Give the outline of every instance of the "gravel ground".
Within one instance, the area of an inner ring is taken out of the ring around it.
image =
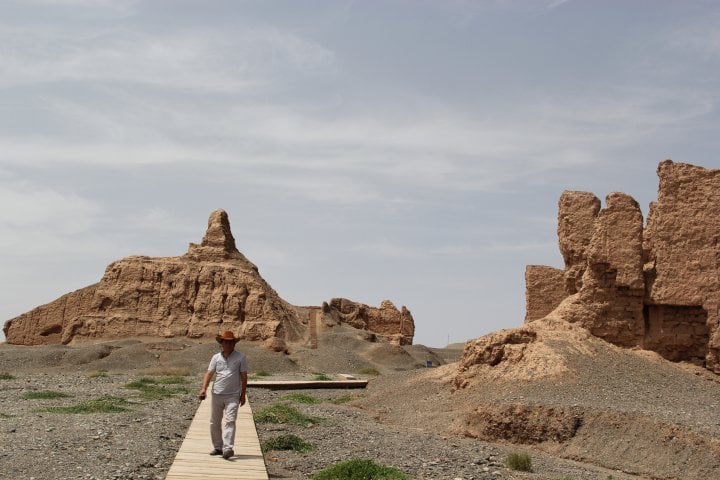
[[[113,375],[106,377],[91,377],[83,373],[68,374],[17,374],[15,379],[0,380],[0,463],[2,467],[0,477],[10,479],[163,479],[174,458],[197,407],[197,402],[190,393],[160,400],[145,400],[134,391],[123,387],[126,383],[139,379],[140,375]],[[119,413],[85,414],[51,413],[44,411],[47,407],[76,405],[83,401],[97,399],[107,395],[125,398],[130,402],[128,411]],[[67,398],[36,400],[22,398],[26,393],[39,391],[63,392]]]
[[[136,391],[124,387],[127,383],[142,378],[140,374],[115,374],[97,378],[81,371],[68,374],[20,373],[13,379],[1,380],[0,401],[0,447],[1,479],[164,479],[198,405],[195,393],[200,377],[190,377],[189,392],[158,400],[143,399]],[[559,460],[526,449],[481,442],[473,439],[446,436],[379,422],[373,411],[358,404],[368,395],[364,389],[333,389],[286,391],[251,388],[248,395],[254,412],[279,402],[288,402],[306,414],[321,418],[321,422],[312,426],[258,423],[258,434],[261,441],[284,434],[294,434],[317,447],[311,452],[270,451],[265,456],[271,478],[305,479],[322,468],[353,458],[368,458],[385,465],[395,466],[418,479],[556,479],[567,475],[574,479],[620,479],[635,478],[572,462]],[[88,414],[49,413],[42,410],[52,406],[69,406],[108,395],[125,398],[130,402],[128,412]],[[527,452],[533,458],[534,474],[512,472],[503,465],[508,452]],[[66,398],[39,400],[24,399],[24,394],[45,390],[68,394]],[[318,404],[304,404],[288,400],[287,395],[303,393],[318,400]],[[349,402],[337,404],[331,400],[353,398]]]
[[[250,395],[253,410],[257,413],[267,406],[282,402],[288,402],[305,414],[321,418],[321,422],[312,426],[281,425],[257,423],[257,429],[261,441],[282,435],[293,434],[315,445],[316,449],[308,454],[285,451],[274,451],[266,453],[266,462],[271,478],[304,479],[321,469],[336,463],[356,458],[371,459],[381,464],[396,467],[417,479],[457,480],[526,479],[624,480],[640,478],[567,460],[561,460],[527,448],[482,442],[476,439],[438,434],[418,428],[411,429],[378,421],[374,412],[360,404],[367,395],[363,390],[324,390],[273,391],[253,388]],[[513,471],[504,466],[508,453],[527,453],[533,460],[533,474]],[[288,400],[288,395],[303,394],[321,401],[316,404],[304,404]],[[349,396],[357,400],[339,404],[332,402]]]
[[[594,354],[577,354],[573,345],[556,347],[573,369],[563,376],[522,381],[479,371],[473,386],[458,390],[451,388],[456,365],[430,369],[418,368],[431,352],[421,347],[403,350],[338,336],[326,342],[333,348],[295,349],[290,355],[276,354],[250,344],[239,345],[249,355],[251,371],[298,374],[317,371],[351,373],[367,367],[377,368],[381,374],[371,379],[368,389],[276,391],[251,387],[248,396],[255,413],[278,402],[290,402],[302,412],[323,419],[314,426],[258,423],[260,441],[291,433],[316,446],[312,452],[270,451],[265,456],[271,478],[305,479],[322,468],[353,458],[367,458],[402,469],[416,479],[461,480],[520,479],[554,480],[707,479],[720,477],[720,384],[718,377],[700,368],[673,364],[642,353],[622,350],[604,343],[593,344]],[[0,479],[164,479],[197,407],[196,393],[204,367],[217,346],[182,339],[150,342],[126,341],[84,346],[22,347],[0,345],[0,373],[9,372],[14,378],[0,380]],[[124,385],[148,374],[170,368],[187,369],[188,391],[160,400],[149,400]],[[543,422],[543,415],[557,415],[561,424],[568,413],[583,419],[573,437],[561,442],[528,443],[528,422],[541,430],[554,427],[552,421]],[[128,411],[102,414],[48,413],[46,407],[68,406],[109,395],[129,401]],[[504,422],[498,433],[519,432],[519,439],[469,437],[463,428],[480,428],[469,420],[476,412]],[[533,473],[514,472],[503,465],[508,453],[527,453],[533,461]],[[44,400],[24,399],[28,391],[60,391],[69,397]],[[315,404],[296,403],[286,397],[292,393],[304,393],[320,401]],[[111,372],[106,376],[93,376],[99,368]],[[347,396],[353,397],[345,403],[332,402]]]

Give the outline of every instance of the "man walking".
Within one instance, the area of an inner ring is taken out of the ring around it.
[[[223,350],[213,356],[203,379],[199,395],[200,400],[205,398],[208,385],[213,376],[217,375],[213,385],[210,423],[211,439],[214,448],[210,455],[222,455],[224,459],[230,459],[234,454],[234,445],[238,408],[246,403],[247,376],[247,362],[245,354],[235,350],[235,346],[239,339],[230,331],[226,331],[215,337],[221,345]]]

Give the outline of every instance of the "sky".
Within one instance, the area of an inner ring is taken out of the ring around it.
[[[634,196],[646,216],[649,203],[657,197],[657,164],[665,159],[720,169],[720,3],[713,1],[633,0],[370,0],[364,1],[0,0],[0,322],[100,280],[108,263],[131,255],[178,256],[203,238],[210,212],[221,207],[228,213],[237,246],[284,299],[296,305],[317,305],[339,296],[377,307],[385,298],[412,311],[416,327],[415,343],[439,347],[524,323],[525,265],[564,266],[557,244],[557,202],[564,190],[591,191],[601,199],[615,190]]]

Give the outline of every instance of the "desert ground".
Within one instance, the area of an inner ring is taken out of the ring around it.
[[[304,393],[320,401],[314,404],[295,404],[299,410],[323,420],[314,425],[257,424],[260,441],[291,432],[316,446],[309,454],[275,450],[265,453],[270,478],[304,479],[328,465],[354,458],[366,458],[401,469],[416,479],[589,479],[720,479],[720,378],[699,366],[672,363],[646,351],[621,349],[584,333],[580,328],[551,327],[541,341],[529,347],[521,358],[491,366],[483,365],[457,376],[463,344],[441,349],[418,345],[401,347],[365,341],[361,332],[342,325],[320,335],[317,349],[291,344],[288,354],[272,352],[253,342],[240,342],[237,348],[248,353],[251,374],[264,371],[275,377],[346,373],[370,379],[367,389],[325,389],[294,392],[249,388],[248,398],[255,413],[293,393]],[[180,338],[154,339],[143,338],[27,348],[0,343],[0,451],[1,477],[24,479],[164,479],[198,404],[195,394],[210,357],[218,348],[217,343]],[[131,381],[169,373],[182,373],[188,379],[187,390],[165,399],[147,399],[125,386]],[[126,400],[127,411],[115,413],[75,414],[47,412],[47,406],[66,406],[108,395]],[[510,453],[526,453],[532,458],[532,473],[508,469],[504,461]],[[27,400],[27,392],[46,390],[66,393],[64,398]]]

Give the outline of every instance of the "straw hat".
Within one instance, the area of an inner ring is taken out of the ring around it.
[[[230,331],[225,331],[220,335],[216,335],[216,341],[221,344],[223,340],[229,340],[237,343],[240,339],[239,337],[235,337],[235,335]]]

